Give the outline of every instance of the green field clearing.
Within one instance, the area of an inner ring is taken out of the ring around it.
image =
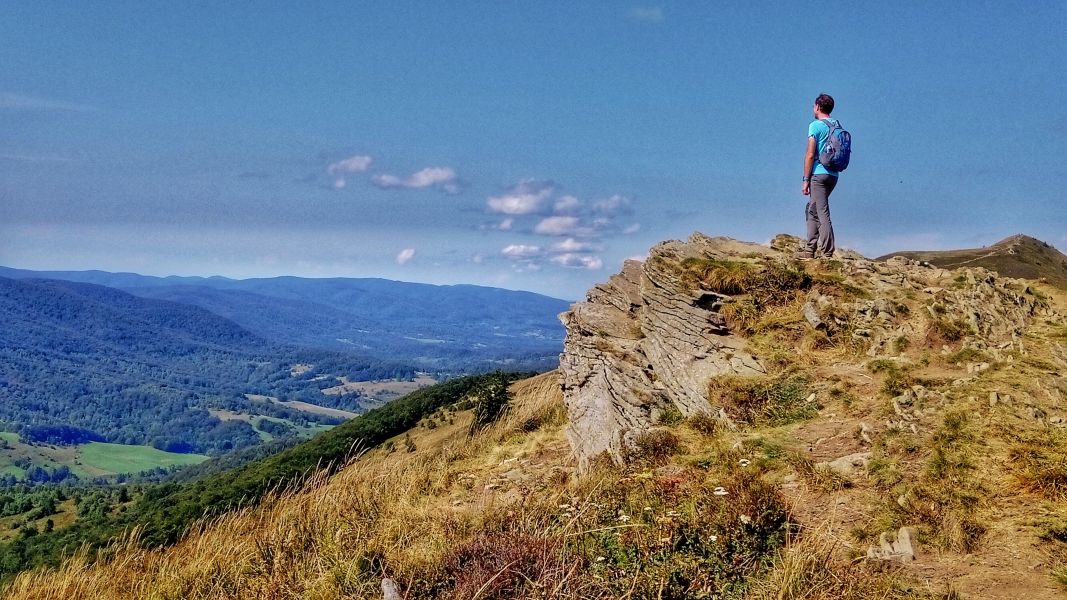
[[[111,473],[135,473],[159,467],[169,467],[175,465],[183,465],[196,464],[208,459],[206,455],[170,453],[146,446],[139,446],[94,442],[79,446],[80,460],[83,465]]]

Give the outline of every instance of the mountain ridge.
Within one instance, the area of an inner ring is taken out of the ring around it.
[[[569,302],[534,293],[463,284],[442,286],[377,279],[276,277],[243,280],[186,277],[162,278],[132,274],[113,274],[101,271],[79,272],[38,272],[0,268],[0,276],[36,277],[49,276],[86,281],[123,290],[134,295],[196,305],[230,319],[259,336],[280,343],[363,354],[415,364],[429,370],[456,369],[477,364],[479,368],[508,365],[524,368],[550,368],[562,344],[563,330],[555,316],[569,307]]]
[[[886,260],[894,256],[901,256],[914,260],[925,261],[943,268],[956,268],[970,266],[978,266],[988,268],[1004,276],[1037,280],[1045,280],[1062,289],[1067,289],[1067,256],[1048,243],[1023,234],[1015,234],[988,246],[979,248],[946,250],[923,250],[896,251],[877,258],[876,260]]]

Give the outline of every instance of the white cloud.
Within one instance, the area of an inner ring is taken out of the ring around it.
[[[576,197],[569,195],[565,195],[556,200],[553,208],[553,212],[558,215],[574,214],[580,209],[580,201]]]
[[[582,268],[590,270],[595,270],[603,267],[603,262],[599,257],[589,255],[570,253],[566,253],[552,257],[550,260],[554,263],[561,266],[571,268]]]
[[[534,214],[540,212],[545,201],[555,190],[557,186],[550,182],[533,180],[524,180],[510,188],[502,195],[488,198],[487,205],[491,212],[514,215]]]
[[[417,251],[413,248],[405,248],[398,253],[396,257],[396,263],[399,265],[403,265],[407,263],[413,259]]]
[[[570,253],[591,252],[599,250],[599,247],[594,244],[587,242],[580,242],[572,238],[568,238],[551,246],[553,252]]]
[[[449,193],[457,193],[459,189],[459,179],[455,170],[449,167],[427,167],[416,172],[406,178],[402,178],[388,174],[375,175],[371,181],[377,186],[384,189],[396,189],[400,188],[413,189],[423,189],[436,186]]]
[[[630,260],[640,262],[645,262],[649,256],[645,255],[633,255],[635,256],[630,256],[625,259],[626,260]]]
[[[331,164],[327,167],[327,172],[331,174],[344,173],[361,173],[366,171],[370,166],[373,161],[372,157],[365,155],[357,155],[336,162]]]
[[[635,6],[630,9],[627,16],[634,21],[648,23],[660,23],[664,21],[665,17],[662,8],[658,7],[645,7]]]
[[[342,189],[346,186],[346,182],[345,178],[341,177],[335,180],[332,185],[333,188],[338,190]]]
[[[534,231],[536,234],[558,236],[578,234],[581,230],[578,217],[568,216],[553,216],[544,218],[535,226]]]
[[[0,109],[31,110],[53,110],[77,112],[100,112],[99,107],[70,102],[45,98],[29,96],[7,92],[0,92]]]
[[[512,244],[502,248],[501,253],[506,257],[513,260],[527,259],[541,256],[544,253],[542,247],[534,245],[516,244]]]
[[[627,197],[616,194],[604,199],[599,200],[593,203],[593,208],[595,212],[609,216],[621,214],[628,214],[632,213],[631,200]]]
[[[496,225],[496,229],[503,231],[509,231],[513,228],[514,222],[514,218],[509,217],[502,220]]]
[[[641,229],[640,223],[634,223],[624,228],[622,231],[623,234],[631,234],[635,233]]]

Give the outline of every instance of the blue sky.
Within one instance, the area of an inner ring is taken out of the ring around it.
[[[1067,250],[1067,3],[841,3],[820,11],[811,3],[248,2],[8,2],[0,3],[0,265],[38,269],[98,269],[156,274],[251,276],[371,276],[436,283],[471,283],[532,290],[572,300],[662,239],[684,238],[694,230],[758,242],[803,230],[802,156],[813,98],[825,90],[838,100],[834,114],[853,135],[853,162],[830,200],[838,243],[873,257],[893,250],[975,247],[1023,232]]]

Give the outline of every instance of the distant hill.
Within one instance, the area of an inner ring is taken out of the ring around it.
[[[552,368],[562,347],[563,329],[556,316],[570,307],[567,301],[532,293],[469,285],[438,286],[377,279],[313,279],[290,277],[238,280],[216,277],[157,277],[97,271],[71,272],[37,272],[0,267],[0,276],[14,278],[46,278],[93,283],[121,289],[135,295],[197,306],[229,319],[266,340],[315,348],[348,351],[417,365],[426,369],[442,369],[471,372],[499,366],[518,368]]]
[[[258,414],[302,426],[340,421],[271,402],[249,400],[244,394],[260,394],[358,411],[359,394],[325,396],[320,389],[336,384],[336,375],[357,379],[415,376],[414,369],[348,354],[286,347],[255,335],[239,325],[199,307],[162,300],[142,298],[106,286],[55,280],[13,280],[0,276],[0,427],[18,432],[26,440],[53,443],[79,443],[92,440],[149,445],[177,452],[219,453],[259,443],[262,437],[250,418]],[[297,363],[312,366],[297,375],[290,369]],[[221,419],[213,411],[227,410],[231,418]]]
[[[884,260],[894,256],[902,256],[912,259],[926,261],[943,268],[975,267],[979,266],[995,271],[1003,276],[1045,281],[1060,288],[1067,289],[1067,256],[1049,244],[1025,235],[1013,235],[990,246],[972,249],[933,251],[898,251],[880,257],[876,260]]]

